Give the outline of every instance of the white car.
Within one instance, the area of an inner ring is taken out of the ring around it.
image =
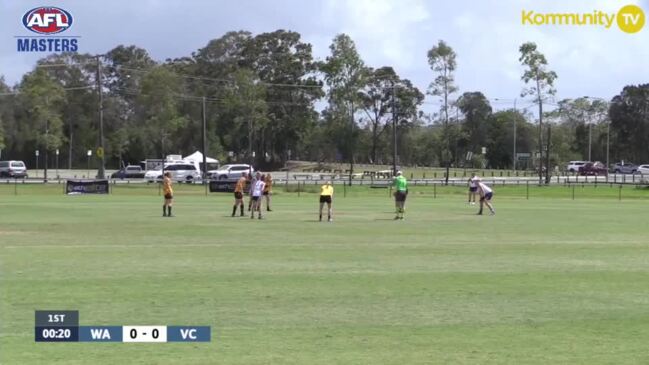
[[[209,178],[216,180],[235,180],[240,178],[244,174],[249,172],[254,174],[254,169],[250,165],[246,164],[230,164],[221,166],[218,170],[214,170],[208,171]]]
[[[27,170],[25,165],[23,161],[17,161],[13,160],[11,161],[0,161],[0,177],[23,178],[27,178]]]
[[[645,175],[648,177],[649,177],[649,164],[642,164],[644,165],[639,165],[636,170],[636,174],[640,174]]]
[[[188,163],[174,163],[172,164],[165,164],[164,172],[170,172],[172,180],[179,182],[193,183],[201,180],[201,173],[194,164]],[[145,179],[149,182],[153,182],[162,180],[162,169],[150,170],[145,173]]]
[[[579,172],[580,170],[588,161],[570,161],[567,166],[566,170],[569,172]]]

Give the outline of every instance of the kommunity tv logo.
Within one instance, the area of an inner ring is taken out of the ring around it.
[[[615,24],[622,31],[630,34],[639,32],[643,29],[645,22],[645,16],[644,12],[639,6],[631,4],[622,7],[615,13],[611,13],[599,10],[595,10],[591,12],[553,12],[545,13],[532,10],[522,10],[521,17],[522,24],[526,26],[581,26],[602,27],[606,29],[611,29]]]

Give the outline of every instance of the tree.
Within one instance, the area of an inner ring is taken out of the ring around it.
[[[543,132],[542,128],[543,118],[543,102],[547,97],[555,94],[554,82],[558,75],[553,71],[548,70],[548,63],[545,56],[537,50],[537,45],[532,42],[528,42],[521,45],[519,49],[521,54],[519,61],[522,65],[527,67],[521,78],[526,85],[531,84],[529,87],[525,87],[521,93],[521,98],[530,95],[534,96],[534,102],[538,105],[539,111],[539,133],[538,137],[539,151],[539,184],[542,184],[543,174]],[[545,184],[549,183],[549,166],[546,170]]]
[[[178,106],[180,102],[182,84],[178,76],[164,66],[156,66],[142,78],[140,91],[138,95],[139,115],[142,125],[139,131],[141,135],[140,140],[150,145],[145,149],[147,155],[164,156],[169,153],[183,152],[175,134],[187,125],[188,120],[178,112]]]
[[[355,114],[361,102],[360,91],[365,85],[367,77],[367,70],[360,56],[352,39],[347,34],[338,34],[330,46],[331,55],[326,58],[326,62],[321,65],[325,80],[329,88],[328,95],[329,104],[323,113],[332,127],[332,136],[339,150],[350,162],[350,184],[353,171],[354,159],[354,154],[359,133],[355,119]]]
[[[611,127],[614,137],[614,155],[616,159],[622,159],[634,161],[641,163],[649,161],[649,149],[647,149],[647,141],[649,141],[649,84],[642,84],[640,85],[631,85],[624,87],[621,93],[612,99],[610,107],[609,114],[611,121]]]
[[[96,58],[88,54],[70,53],[48,55],[37,62],[52,80],[66,88],[71,88],[66,93],[65,103],[61,105],[63,124],[63,132],[66,137],[67,151],[63,153],[68,162],[68,168],[72,169],[73,163],[80,163],[86,160],[86,151],[88,147],[96,145],[98,140],[97,123],[98,115],[97,104],[98,96],[96,86]],[[108,126],[115,123],[107,123]]]
[[[483,146],[485,146],[487,124],[492,112],[492,108],[486,97],[480,92],[464,92],[457,102],[457,106],[464,116],[464,121],[462,127],[467,137],[467,149],[475,153]]]
[[[33,138],[31,142],[34,149],[40,149],[44,150],[45,167],[47,170],[48,158],[48,152],[60,147],[64,139],[63,132],[63,124],[62,120],[60,106],[65,103],[65,92],[62,86],[54,81],[47,73],[44,68],[37,68],[36,70],[24,76],[20,86],[21,98],[21,103],[25,109],[29,118],[29,122],[30,134]]]
[[[430,85],[429,90],[429,94],[441,97],[443,103],[442,108],[442,112],[444,116],[444,123],[446,147],[446,178],[445,183],[448,184],[450,164],[450,141],[451,133],[449,130],[449,96],[458,90],[454,80],[454,74],[456,67],[456,52],[442,40],[439,40],[438,44],[432,47],[428,52],[428,62],[432,70],[437,73],[437,77]]]
[[[261,133],[263,154],[270,152],[270,163],[277,160],[286,161],[289,149],[298,153],[303,149],[308,147],[300,143],[308,132],[314,126],[317,119],[314,103],[323,96],[322,83],[316,77],[317,64],[313,60],[311,44],[303,42],[299,33],[285,30],[278,30],[273,32],[259,34],[247,42],[242,54],[244,64],[256,73],[260,81],[266,84],[266,96],[269,124]]]
[[[569,139],[569,150],[574,153],[568,156],[564,154],[558,155],[562,163],[574,159],[604,160],[606,156],[605,147],[606,132],[608,121],[608,112],[609,106],[607,101],[598,99],[592,99],[588,97],[583,97],[575,99],[565,99],[558,102],[558,108],[544,115],[551,121],[560,122],[560,128],[555,130],[554,134],[561,133],[565,133]],[[553,139],[553,146],[556,146],[555,142]]]
[[[263,160],[260,136],[260,131],[262,131],[268,122],[268,107],[266,101],[266,87],[256,78],[256,74],[252,71],[247,69],[239,69],[234,76],[234,81],[227,89],[224,99],[223,107],[225,108],[224,113],[231,116],[231,126],[228,127],[226,137],[224,144],[236,151],[242,151],[247,148],[246,156],[249,162],[253,163],[253,152],[257,152],[256,155],[259,160]],[[241,138],[246,135],[245,139]]]
[[[361,106],[367,118],[371,134],[371,151],[370,159],[371,163],[377,163],[377,151],[381,137],[391,124],[393,116],[404,123],[417,117],[418,106],[423,102],[424,96],[409,80],[400,79],[392,67],[385,66],[376,70],[368,69],[368,82],[360,92]]]

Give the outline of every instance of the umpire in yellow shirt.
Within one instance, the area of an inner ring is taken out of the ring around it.
[[[328,207],[328,222],[333,222],[332,213],[332,200],[334,192],[333,186],[330,181],[326,181],[324,185],[322,185],[320,189],[321,189],[319,201],[319,220],[322,221],[322,212],[325,202]]]

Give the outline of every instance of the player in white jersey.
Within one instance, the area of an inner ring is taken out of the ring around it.
[[[475,173],[468,181],[469,190],[468,195],[468,204],[473,205],[475,205],[477,192],[477,185],[480,180],[480,179]]]
[[[488,186],[479,180],[477,184],[477,189],[480,196],[480,209],[477,215],[482,215],[483,209],[483,205],[486,204],[490,211],[490,215],[495,215],[495,210],[492,206],[491,201],[493,197],[493,190]]]
[[[251,187],[251,192],[252,210],[250,218],[253,219],[255,211],[259,212],[258,213],[258,219],[262,219],[262,215],[260,207],[261,207],[261,199],[263,195],[265,184],[264,179],[261,173],[257,172],[256,177],[254,183]]]

